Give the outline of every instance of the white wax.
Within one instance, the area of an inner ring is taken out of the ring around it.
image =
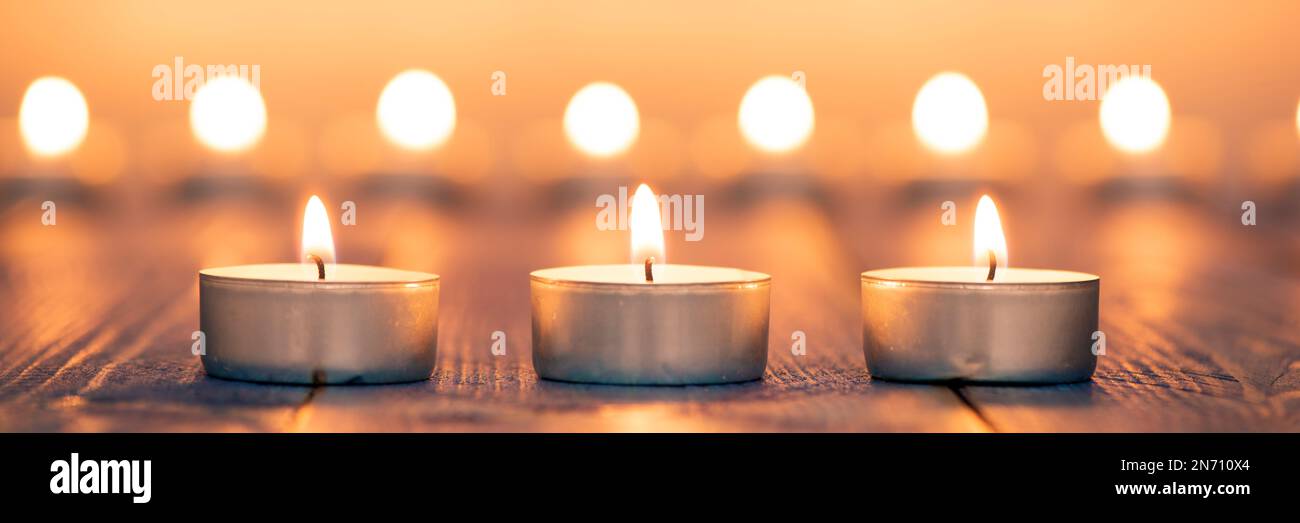
[[[648,282],[645,278],[645,268],[643,264],[610,264],[560,267],[537,270],[532,273],[533,277],[556,283],[618,284],[651,286],[707,284],[731,284],[752,283],[771,280],[767,274],[733,268],[672,264],[656,264],[652,267],[654,282]]]
[[[435,280],[437,276],[427,273],[373,266],[346,264],[325,264],[326,280],[319,280],[317,266],[310,263],[293,264],[288,262],[275,264],[256,264],[205,269],[199,272],[204,275],[221,279],[258,281],[267,282],[293,282],[331,284],[400,284],[425,283]]]
[[[864,277],[902,283],[927,284],[954,284],[1009,285],[1070,284],[1099,280],[1098,276],[1079,272],[1054,270],[1022,268],[998,268],[992,281],[987,280],[988,268],[972,266],[937,267],[905,267],[874,270],[865,272]]]

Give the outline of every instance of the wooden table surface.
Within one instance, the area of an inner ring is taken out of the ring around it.
[[[1112,199],[1085,192],[1020,190],[997,195],[1010,240],[1011,264],[1081,270],[1102,275],[1101,324],[1109,345],[1092,382],[1058,386],[929,385],[872,380],[862,356],[858,274],[892,264],[967,264],[975,193],[940,194],[862,189],[824,192],[822,197],[708,194],[704,241],[684,242],[681,233],[669,233],[670,261],[739,266],[773,275],[769,369],[761,382],[713,387],[628,387],[577,385],[539,380],[530,365],[528,271],[547,265],[621,261],[626,252],[627,233],[598,231],[588,196],[549,202],[482,191],[452,203],[373,192],[330,197],[357,201],[358,224],[335,227],[339,260],[437,272],[443,276],[437,371],[428,381],[406,385],[309,387],[251,384],[207,378],[189,346],[198,325],[197,270],[202,267],[294,259],[301,200],[293,198],[144,196],[75,199],[59,203],[56,226],[42,226],[39,196],[13,198],[0,205],[0,431],[696,431],[1300,431],[1300,234],[1262,213],[1259,227],[1241,227],[1238,210],[1177,198]],[[939,202],[951,198],[959,203],[957,226],[941,225]],[[794,357],[790,350],[793,331],[806,333],[808,354]],[[492,331],[507,332],[507,355],[491,355]]]

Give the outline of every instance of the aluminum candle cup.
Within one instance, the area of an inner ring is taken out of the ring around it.
[[[867,271],[861,277],[864,353],[872,377],[912,381],[961,380],[985,382],[1060,383],[1088,380],[1095,370],[1096,357],[1092,352],[1092,336],[1098,327],[1099,276],[1075,272],[1012,268],[999,269],[994,281],[985,281],[988,270],[980,267],[918,267]]]
[[[760,379],[766,367],[769,318],[770,275],[730,268],[677,265],[654,265],[654,282],[645,281],[643,266],[629,264],[564,267],[534,271],[531,275],[533,362],[541,378],[575,382],[634,385],[674,385],[730,383]]]
[[[318,280],[317,267],[310,264],[264,264],[200,270],[201,328],[206,337],[206,353],[201,357],[207,374],[217,377],[250,381],[307,384],[367,384],[425,380],[430,376],[435,364],[438,309],[439,277],[433,274],[348,264],[328,265],[328,280]]]

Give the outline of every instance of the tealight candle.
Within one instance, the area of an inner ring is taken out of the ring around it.
[[[666,264],[658,199],[644,183],[634,194],[630,219],[633,264],[554,267],[531,272],[532,338],[534,367],[541,378],[564,381],[632,385],[678,385],[727,383],[760,379],[766,367],[769,317],[770,275],[731,268]]]
[[[1092,352],[1093,333],[1097,331],[1100,277],[1077,272],[1007,267],[1006,242],[993,201],[984,195],[977,206],[975,225],[975,267],[911,267],[866,271],[861,276],[864,351],[868,368],[873,377],[910,381],[966,380],[987,382],[1060,383],[1088,380],[1095,370],[1096,357]]]
[[[305,263],[260,264],[200,270],[200,325],[205,336],[206,352],[201,358],[206,372],[214,377],[263,382],[315,384],[387,383],[428,379],[435,365],[438,311],[439,279],[438,275],[379,267],[334,263],[333,241],[324,204],[313,195],[304,215],[302,253]]]

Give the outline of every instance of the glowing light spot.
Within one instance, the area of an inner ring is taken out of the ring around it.
[[[1008,267],[1009,263],[1007,251],[1007,245],[1002,225],[996,206],[989,196],[983,194],[978,203],[975,216],[973,251],[974,263],[976,267],[987,267],[990,263],[989,257],[991,253],[996,256],[996,264],[999,269]]]
[[[639,133],[639,115],[635,102],[623,89],[613,83],[598,82],[587,85],[574,94],[565,111],[563,125],[566,135],[571,143],[586,154],[596,157],[608,157],[624,152],[635,142]]]
[[[1139,76],[1129,76],[1111,85],[1105,93],[1100,106],[1100,122],[1103,133],[1111,145],[1127,153],[1135,154],[1148,152],[1157,148],[1165,141],[1170,127],[1170,105],[1162,88],[1151,79]]]
[[[988,114],[985,101],[979,88],[972,80],[960,73],[946,72],[934,76],[923,85],[913,103],[912,120],[914,132],[927,147],[942,154],[957,154],[969,151],[981,142],[988,129]]]
[[[742,100],[739,111],[738,121],[741,132],[749,143],[761,150],[773,153],[789,152],[803,145],[808,139],[814,129],[814,109],[806,90],[788,77],[774,75],[762,78],[749,88]]]
[[[665,264],[666,260],[659,201],[651,189],[645,184],[641,184],[634,193],[629,222],[629,228],[631,232],[631,263],[636,264],[644,263],[646,259],[654,258],[656,264]]]
[[[25,143],[31,152],[40,156],[56,156],[77,148],[84,141],[89,125],[89,116],[87,104],[80,90],[68,80],[57,77],[43,77],[34,81],[27,89],[22,100],[19,113],[19,127]]]
[[[443,144],[451,136],[456,124],[456,108],[453,96],[446,84],[434,74],[424,70],[412,69],[401,73],[388,82],[379,98],[376,113],[376,119],[383,134],[391,141],[401,147],[412,150],[430,150]]]
[[[335,260],[335,252],[329,216],[321,199],[313,194],[305,207],[304,214],[301,243],[301,258],[305,262],[312,256],[319,256],[323,262],[332,264]]]
[[[265,133],[267,120],[266,108],[259,90],[246,80],[237,76],[221,76],[207,80],[196,92],[190,105],[190,124],[193,133],[202,144],[218,152],[233,153],[245,151],[257,143]]]

